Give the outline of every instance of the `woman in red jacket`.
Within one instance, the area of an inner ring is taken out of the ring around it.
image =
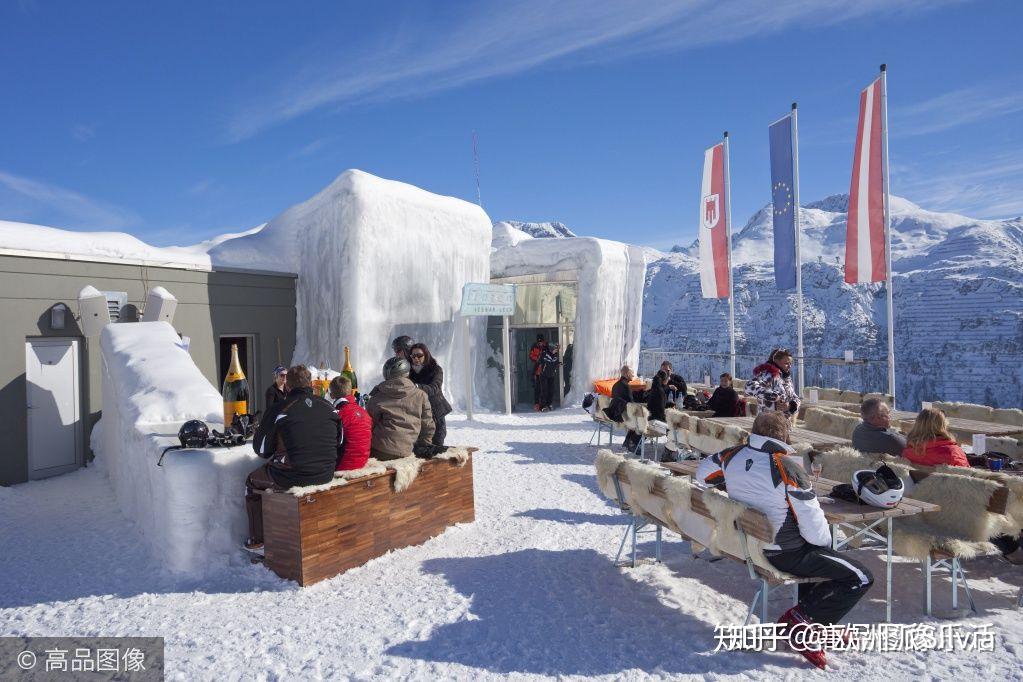
[[[946,465],[968,467],[969,463],[963,450],[956,442],[950,433],[945,415],[937,410],[928,408],[920,411],[912,428],[907,437],[907,445],[901,455],[912,463],[929,466]]]

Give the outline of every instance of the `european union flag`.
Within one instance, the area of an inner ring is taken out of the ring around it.
[[[795,188],[795,180],[792,137],[793,133],[792,118],[791,114],[770,125],[769,130],[773,215],[775,276],[777,288],[782,291],[796,287],[796,277],[797,259],[796,253]]]

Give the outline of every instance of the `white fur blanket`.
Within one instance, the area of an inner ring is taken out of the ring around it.
[[[411,456],[382,462],[371,457],[361,469],[334,472],[334,480],[324,484],[308,486],[298,486],[290,488],[285,492],[299,497],[345,485],[352,480],[383,473],[388,469],[396,471],[394,484],[396,492],[402,492],[408,488],[417,477],[425,460]],[[451,447],[445,452],[439,454],[433,458],[455,462],[459,466],[464,466],[469,459],[470,451],[468,447]]]

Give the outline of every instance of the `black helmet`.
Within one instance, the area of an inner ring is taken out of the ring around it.
[[[410,373],[410,364],[405,358],[396,356],[388,359],[383,366],[383,375],[385,380],[400,377],[408,377]]]
[[[182,448],[205,448],[209,440],[209,430],[206,424],[200,420],[191,420],[184,423],[180,429],[178,435]]]
[[[392,341],[392,349],[396,355],[400,352],[407,357],[413,343],[412,338],[406,335],[403,335],[396,338]]]

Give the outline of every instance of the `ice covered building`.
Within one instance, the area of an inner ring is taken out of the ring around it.
[[[295,275],[213,265],[205,251],[209,243],[187,248],[154,248],[124,233],[74,232],[27,224],[0,221],[0,398],[0,411],[5,421],[5,446],[0,452],[0,486],[59,474],[81,467],[89,458],[90,433],[104,410],[98,337],[87,338],[78,315],[78,293],[89,285],[104,295],[110,319],[120,324],[138,319],[151,288],[162,287],[176,298],[173,326],[182,337],[198,370],[213,386],[219,387],[227,368],[231,343],[240,345],[242,364],[254,393],[261,397],[274,364],[290,358],[295,342]]]
[[[160,285],[178,300],[172,328],[187,340],[188,353],[211,386],[220,387],[232,343],[238,343],[256,408],[260,408],[273,365],[303,362],[339,367],[343,345],[351,346],[353,364],[364,387],[376,384],[392,338],[405,333],[430,345],[447,371],[446,388],[453,403],[464,403],[464,367],[454,360],[463,347],[456,327],[462,284],[489,280],[491,224],[479,206],[350,169],[309,201],[292,207],[265,225],[243,234],[227,235],[190,247],[155,248],[125,234],[73,232],[20,223],[0,222],[0,402],[10,436],[0,456],[0,485],[62,473],[81,466],[88,458],[91,430],[107,406],[103,398],[98,338],[87,338],[77,317],[79,291],[91,285],[105,296],[111,321],[121,324],[138,319],[150,289]]]
[[[559,384],[561,405],[579,399],[596,378],[615,376],[623,363],[635,367],[639,357],[643,293],[646,263],[644,250],[640,247],[607,240],[582,237],[538,240],[505,222],[494,225],[491,282],[516,285],[516,308],[511,321],[511,352],[512,402],[520,409],[532,407],[533,399],[528,352],[539,333],[560,345],[563,359]],[[487,332],[492,380],[486,385],[493,386],[504,362],[501,356],[501,317],[489,319]],[[486,395],[495,404],[500,400],[492,391]]]

